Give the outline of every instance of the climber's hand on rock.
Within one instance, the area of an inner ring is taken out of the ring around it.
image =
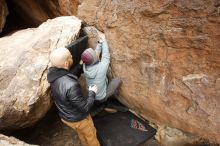
[[[101,39],[97,42],[101,44],[103,41],[102,39]]]
[[[101,33],[100,35],[99,33],[100,38],[102,41],[106,40],[105,35]]]

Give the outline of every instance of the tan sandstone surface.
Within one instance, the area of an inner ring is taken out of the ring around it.
[[[34,124],[45,115],[51,106],[51,102],[49,86],[46,76],[49,63],[49,55],[52,50],[58,47],[63,47],[75,40],[78,37],[81,26],[81,21],[77,18],[73,16],[68,16],[66,17],[59,17],[52,20],[49,20],[41,25],[37,28],[26,29],[12,34],[12,35],[0,38],[0,98],[0,129],[16,129],[30,126]]]
[[[36,145],[31,145],[19,140],[20,139],[13,138],[15,137],[10,137],[0,134],[0,145],[3,146],[38,146]]]
[[[215,141],[220,143],[220,44],[220,2],[217,0],[173,0],[153,1],[149,0],[145,1],[138,0],[112,1],[108,0],[104,1],[96,0],[84,0],[78,8],[78,16],[89,25],[94,25],[104,32],[110,46],[111,52],[111,63],[114,75],[122,78],[123,82],[121,90],[121,101],[151,121],[159,124],[171,126]]]

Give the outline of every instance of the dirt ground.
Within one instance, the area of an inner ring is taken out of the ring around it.
[[[11,135],[30,144],[36,144],[42,146],[81,146],[80,142],[77,135],[75,131],[63,124],[58,116],[56,109],[53,107],[43,119],[33,127],[21,130],[16,131],[9,134]],[[140,146],[159,146],[159,144],[154,139],[150,139],[145,143]]]

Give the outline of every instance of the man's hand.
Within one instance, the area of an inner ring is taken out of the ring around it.
[[[93,91],[93,92],[97,93],[97,86],[95,85],[90,85],[89,87],[89,91]]]
[[[81,59],[79,63],[81,66],[83,63],[83,61]]]

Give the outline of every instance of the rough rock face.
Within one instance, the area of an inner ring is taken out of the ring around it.
[[[17,139],[13,137],[8,137],[1,134],[0,135],[0,145],[3,146],[38,146],[36,145],[31,145],[19,140],[20,139]]]
[[[8,9],[6,4],[4,0],[0,0],[0,32],[1,32],[5,24],[7,15],[8,15]]]
[[[48,1],[42,0],[21,0],[23,1],[17,0],[8,0],[8,2],[10,6],[21,19],[21,21],[27,25],[32,26],[37,26],[44,22],[48,19],[53,18],[59,16],[71,15],[75,15],[77,10],[77,7],[79,3],[78,0],[46,0]]]
[[[59,17],[53,20],[49,20],[41,25],[37,28],[23,30],[6,37],[0,38],[0,100],[0,129],[15,129],[23,127],[31,126],[43,116],[47,112],[51,105],[49,85],[47,81],[46,77],[49,60],[49,53],[55,48],[59,47],[63,47],[75,40],[79,33],[81,26],[81,21],[77,18],[72,16],[67,16],[65,17]]]
[[[114,75],[122,78],[123,84],[120,92],[122,97],[120,100],[133,109],[138,112],[151,121],[159,124],[172,126],[185,131],[190,132],[220,143],[220,60],[220,0],[214,0],[149,0],[136,0],[132,1],[128,0],[120,1],[83,0],[78,8],[78,16],[88,24],[93,25],[104,31],[111,49],[111,64],[113,69]]]
[[[156,138],[160,143],[160,146],[191,146],[204,145],[204,142],[202,145],[202,140],[200,143],[200,138],[192,135],[189,133],[184,133],[181,131],[177,129],[164,126],[160,127],[159,127],[157,131]]]

